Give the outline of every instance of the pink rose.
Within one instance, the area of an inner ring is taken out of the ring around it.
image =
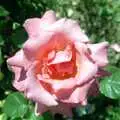
[[[26,97],[34,101],[36,104],[35,112],[38,115],[48,110],[54,113],[61,113],[70,116],[72,115],[71,108],[81,105],[87,105],[87,97],[92,95],[96,95],[98,91],[98,82],[96,78],[103,76],[107,73],[102,68],[108,64],[107,56],[107,52],[108,44],[109,43],[105,42],[95,44],[91,44],[88,38],[85,34],[81,29],[77,22],[73,20],[64,18],[59,20],[56,20],[55,12],[51,11],[47,11],[42,18],[32,18],[25,21],[24,26],[29,36],[28,40],[24,43],[23,48],[19,51],[12,57],[7,60],[7,62],[11,69],[15,74],[15,79],[13,85],[16,89],[24,93]]]

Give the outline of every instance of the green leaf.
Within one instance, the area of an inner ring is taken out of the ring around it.
[[[106,67],[106,70],[110,72],[112,73],[110,74],[115,74],[113,73],[120,71],[120,69],[115,66],[110,65]]]
[[[8,16],[9,14],[9,13],[4,7],[0,6],[0,16],[5,17],[3,16]]]
[[[35,113],[34,109],[30,110],[29,111],[26,115],[26,117],[27,115],[26,120],[53,120],[53,117],[51,113],[50,112],[46,112],[39,116],[36,116]]]
[[[42,117],[44,116],[36,116],[34,112],[35,111],[31,111],[30,115],[26,117],[29,117],[25,120],[46,120]]]
[[[10,94],[6,99],[3,109],[3,110],[9,117],[14,118],[21,117],[22,118],[25,114],[27,111],[28,107],[27,106],[27,102],[22,94],[18,92],[17,92]]]
[[[115,67],[112,67],[108,69],[111,69],[112,73],[113,74],[109,77],[104,78],[100,83],[100,89],[101,93],[105,95],[107,97],[114,99],[119,99],[120,97],[120,69]]]
[[[49,112],[45,112],[43,115],[44,120],[53,120],[53,117],[51,113]]]
[[[27,34],[23,28],[17,28],[13,34],[12,34],[11,38],[13,43],[15,47],[20,48],[21,48],[23,43],[27,40]]]

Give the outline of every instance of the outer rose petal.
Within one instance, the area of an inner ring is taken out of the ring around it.
[[[58,113],[69,116],[70,117],[72,117],[72,108],[70,104],[59,103],[59,105],[51,107],[49,109],[53,114]]]
[[[76,88],[71,88],[73,89],[60,89],[60,90],[55,92],[56,99],[60,100],[64,100],[68,99],[74,90]]]
[[[52,26],[46,29],[50,32],[63,32],[70,37],[71,41],[72,39],[74,43],[74,41],[85,42],[89,42],[89,40],[87,36],[85,34],[81,29],[79,25],[75,20],[67,19],[64,18],[59,20],[58,21],[51,25]]]
[[[37,116],[40,115],[48,110],[48,108],[44,105],[40,103],[37,102],[35,105],[35,113]]]
[[[44,79],[41,75],[38,75],[38,80],[40,80],[47,83],[51,84],[54,91],[56,92],[60,90],[61,89],[71,89],[76,86],[74,85],[77,85],[77,80],[76,82],[75,78],[71,78],[60,81],[60,80]],[[68,83],[69,83],[69,84],[68,85]]]
[[[31,99],[35,101],[45,105],[48,106],[54,106],[58,104],[55,100],[53,96],[42,87],[39,81],[35,78],[33,69],[34,65],[29,69],[29,71],[27,73],[27,77],[26,81],[25,85],[26,83],[26,89],[25,93],[26,91],[26,96]]]
[[[99,92],[99,81],[98,80],[94,80],[94,81],[91,85],[88,92],[88,96],[97,96]]]
[[[107,54],[108,42],[101,42],[103,43],[93,44],[88,44],[88,47],[91,51],[91,56],[94,61],[100,66],[104,66],[108,64]]]
[[[35,37],[41,34],[41,30],[45,28],[44,27],[48,26],[50,24],[54,23],[56,20],[56,16],[54,12],[55,11],[49,10],[51,11],[47,11],[40,20],[40,18],[35,18],[27,19],[24,24],[25,25],[23,25],[28,33],[29,37]]]
[[[11,68],[12,70],[15,74],[15,80],[13,81],[13,85],[16,89],[20,91],[24,91],[26,89],[25,82],[26,76],[26,72],[23,68],[12,66]]]
[[[51,10],[50,10],[46,12],[45,13],[42,18],[43,21],[49,23],[50,24],[54,24],[52,23],[56,22],[56,18],[57,20],[55,12]]]
[[[109,76],[111,75],[111,73],[103,69],[99,69],[95,77],[97,78]]]
[[[78,75],[76,77],[78,86],[79,85],[81,85],[87,82],[94,77],[98,70],[98,66],[95,64],[90,60],[89,59],[85,54],[87,51],[85,50],[87,50],[85,45],[80,43],[76,43],[75,46],[76,44],[76,49],[77,49],[80,55],[78,57],[80,58],[77,58],[78,64],[79,64],[78,69]]]
[[[23,47],[25,54],[29,60],[35,60],[35,57],[38,51],[42,52],[41,53],[41,57],[45,51],[46,50],[51,48],[47,45],[47,44],[50,38],[52,37],[53,33],[51,32],[45,31],[41,31],[41,35],[40,33],[39,37],[34,38],[30,38],[25,42]]]
[[[45,105],[38,103],[36,103],[35,109],[35,113],[36,115],[40,115],[44,112],[49,111],[51,111],[53,114],[58,113],[69,116],[71,117],[72,115],[72,108],[69,104],[59,103],[57,106],[47,107]]]
[[[24,67],[26,70],[29,66],[30,64],[30,60],[29,62],[24,54],[23,50],[21,50],[19,51],[12,57],[7,60],[7,63],[11,66]]]
[[[61,100],[62,102],[73,103],[81,103],[82,105],[86,105],[87,103],[87,97],[89,89],[90,88],[92,84],[95,80],[94,79],[85,84],[76,88],[72,93],[68,99],[66,100]]]

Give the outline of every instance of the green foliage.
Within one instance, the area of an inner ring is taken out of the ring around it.
[[[101,93],[102,93],[106,96],[113,99],[119,99],[120,97],[120,69],[119,68],[111,67],[110,70],[111,68],[112,75],[108,77],[107,77],[101,81],[100,85],[100,89]]]
[[[0,16],[8,16],[9,14],[9,13],[4,7],[0,6]]]
[[[18,28],[12,33],[11,38],[11,40],[13,44],[16,48],[21,48],[22,47],[22,43],[24,43],[27,39],[27,35],[24,29],[22,28]]]
[[[15,90],[12,85],[13,75],[7,68],[6,59],[14,54],[17,50],[21,48],[23,43],[27,40],[27,34],[22,26],[24,22],[27,18],[36,17],[41,17],[46,10],[52,9],[57,13],[57,17],[65,17],[77,20],[80,24],[80,25],[92,41],[97,43],[98,42],[106,40],[111,44],[114,43],[120,43],[120,0],[0,0],[0,120],[53,120],[51,119],[59,120],[66,119],[57,114],[54,118],[48,111],[41,116],[36,116],[34,112],[34,105],[29,101],[20,93]],[[100,81],[100,88],[101,94],[97,97],[89,99],[90,105],[82,107],[78,107],[73,111],[74,115],[74,119],[88,120],[120,120],[120,105],[119,101],[120,93],[120,54],[115,52],[110,49],[109,52],[109,61],[112,66],[108,66],[107,70],[111,72],[112,75]]]
[[[18,92],[14,92],[16,93],[13,93],[9,95],[8,96],[6,99],[3,109],[3,110],[7,115],[13,119],[14,118],[20,117],[23,118],[23,117],[27,111],[27,102],[25,98],[24,99],[23,95]]]

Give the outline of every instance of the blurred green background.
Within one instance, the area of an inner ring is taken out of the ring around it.
[[[65,118],[62,116],[57,114],[54,117],[48,112],[37,118],[34,114],[34,104],[30,101],[26,100],[23,95],[16,91],[12,86],[13,75],[8,69],[6,63],[6,59],[14,54],[17,50],[21,48],[23,43],[27,38],[27,34],[22,26],[24,22],[27,18],[34,17],[41,17],[45,11],[51,9],[56,12],[58,18],[65,17],[77,20],[80,24],[81,28],[84,30],[91,40],[96,43],[102,41],[107,41],[111,44],[116,43],[120,43],[120,0],[0,0],[0,120],[53,120],[51,119],[58,120],[62,120],[66,119],[68,120],[72,120],[71,118]],[[74,116],[74,120],[120,120],[120,91],[118,91],[119,94],[116,99],[110,99],[108,94],[105,94],[105,96],[102,94],[95,98],[90,98],[88,106],[83,107],[73,110]],[[120,71],[120,54],[110,49],[109,50],[110,69],[109,67],[110,71]],[[117,74],[119,80],[117,83],[120,81],[120,75]],[[104,93],[102,88],[102,93]],[[107,83],[102,83],[105,84]]]

